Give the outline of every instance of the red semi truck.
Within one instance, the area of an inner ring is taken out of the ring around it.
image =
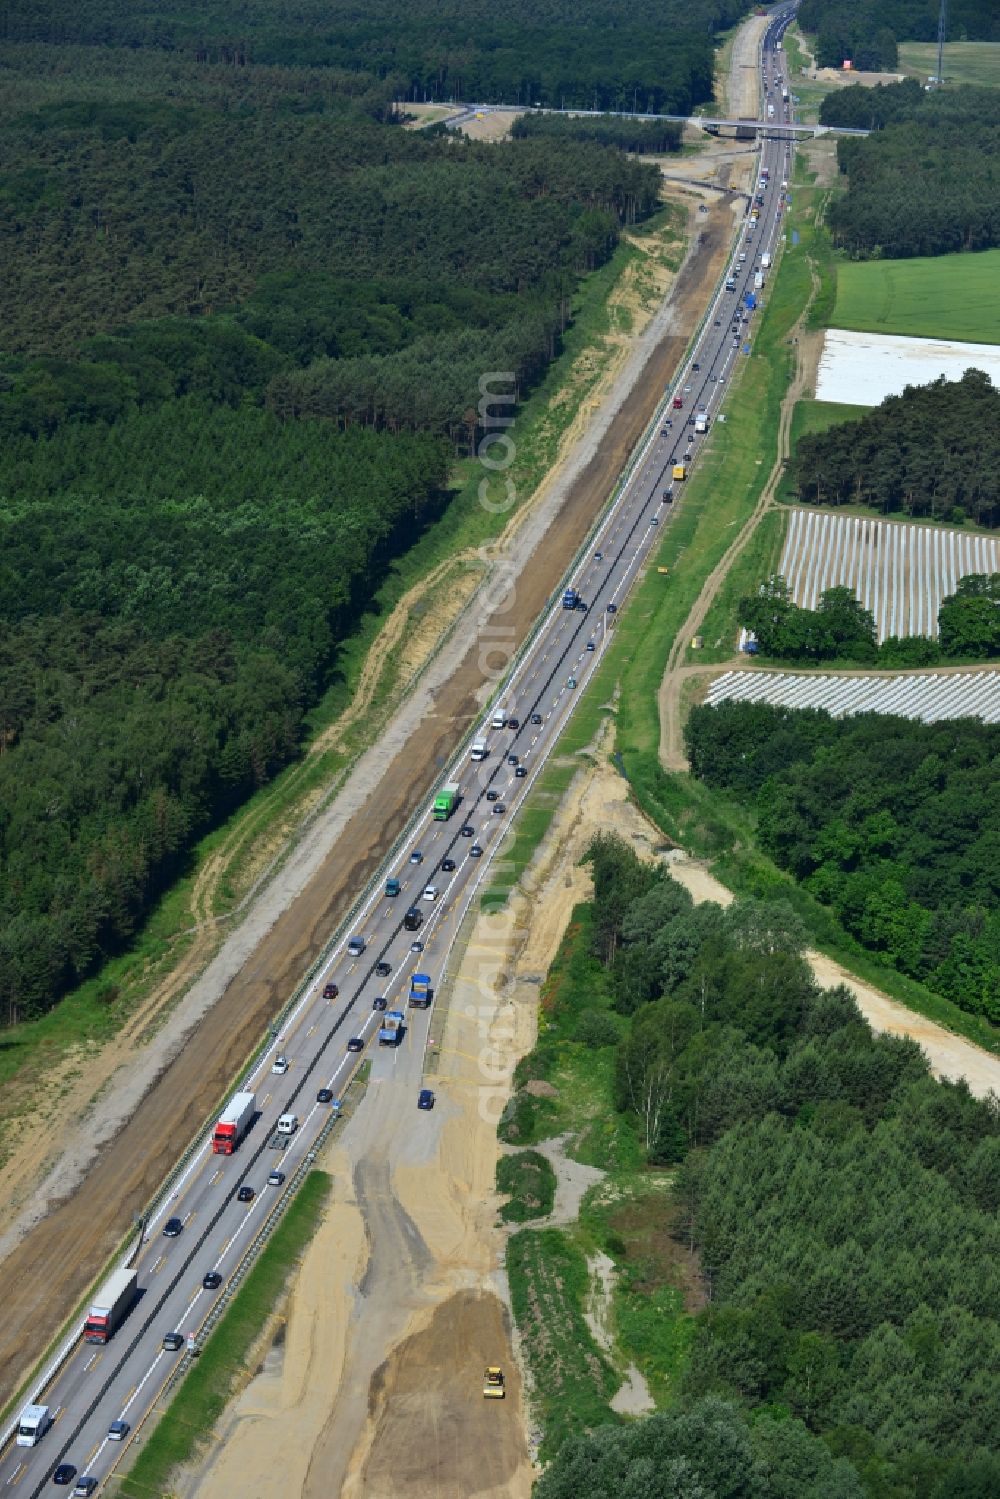
[[[218,1120],[213,1135],[213,1153],[231,1155],[247,1132],[256,1112],[256,1101],[254,1092],[240,1092],[234,1096]]]
[[[112,1274],[97,1294],[90,1308],[84,1325],[83,1336],[88,1343],[105,1344],[109,1341],[134,1304],[137,1288],[137,1271],[133,1269],[119,1269]]]

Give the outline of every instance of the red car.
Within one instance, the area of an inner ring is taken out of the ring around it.
[[[326,999],[334,999],[338,997],[339,993],[339,989],[337,985],[331,982],[326,984],[323,991],[323,997]]]

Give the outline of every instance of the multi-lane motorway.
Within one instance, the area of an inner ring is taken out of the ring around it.
[[[672,479],[675,464],[693,465],[708,435],[695,434],[695,413],[706,413],[709,432],[723,413],[728,382],[753,343],[757,314],[745,305],[761,273],[767,295],[766,256],[773,263],[782,232],[791,147],[785,140],[763,139],[759,170],[769,173],[757,223],[743,222],[727,273],[735,288],[718,290],[696,343],[633,463],[627,480],[570,580],[587,607],[565,610],[558,596],[497,701],[516,722],[493,730],[493,708],[471,738],[488,742],[489,758],[473,763],[467,746],[440,780],[460,783],[462,798],[448,821],[433,821],[430,805],[413,823],[410,839],[379,876],[360,909],[243,1085],[256,1091],[260,1115],[233,1156],[214,1155],[209,1136],[200,1143],[147,1223],[136,1262],[140,1294],[134,1308],[107,1346],[77,1345],[44,1390],[32,1393],[56,1415],[55,1425],[35,1448],[8,1445],[0,1458],[0,1490],[33,1497],[52,1486],[57,1464],[73,1466],[68,1492],[86,1475],[103,1487],[184,1353],[163,1348],[165,1334],[196,1335],[330,1117],[332,1103],[317,1100],[320,1091],[337,1098],[366,1054],[372,1061],[372,1084],[401,1093],[416,1131],[432,1121],[416,1108],[427,1038],[433,1033],[435,1011],[407,1008],[408,977],[417,968],[438,982],[459,927],[523,800],[611,637],[617,614],[681,497],[682,483]],[[762,46],[762,94],[778,125],[786,120],[786,66],[777,45],[793,10],[773,13]],[[377,997],[406,1016],[402,1041],[396,1046],[379,1045]],[[299,1125],[281,1149],[271,1145],[279,1115],[292,1111]],[[423,915],[419,930],[406,930],[403,915],[415,904]],[[167,1238],[163,1227],[171,1217],[182,1220],[182,1232]],[[108,1438],[114,1421],[129,1423],[123,1440]],[[347,952],[352,936],[365,939],[360,957]],[[216,1270],[221,1287],[206,1290],[202,1278]],[[398,897],[384,894],[389,876],[401,882]],[[287,1058],[288,1071],[272,1071],[277,1055]],[[249,1202],[237,1199],[240,1187],[254,1189]],[[347,1050],[349,1040],[361,1041],[364,1051]],[[269,1186],[274,1169],[287,1179]]]

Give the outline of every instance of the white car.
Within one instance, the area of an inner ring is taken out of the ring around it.
[[[283,1055],[278,1054],[273,1061],[271,1069],[272,1074],[282,1075],[286,1074],[289,1069],[289,1063],[287,1058]]]
[[[439,891],[437,886],[433,884],[428,884],[424,889],[422,898],[429,902],[435,901],[438,897]]]

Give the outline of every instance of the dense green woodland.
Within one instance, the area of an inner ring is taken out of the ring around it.
[[[727,910],[693,901],[661,868],[642,864],[622,841],[607,836],[593,844],[595,949],[629,1029],[617,1045],[617,1108],[633,1118],[653,1164],[679,1166],[665,1220],[698,1251],[711,1302],[699,1315],[675,1405],[666,1412],[568,1439],[537,1486],[539,1499],[854,1499],[991,1499],[1000,1489],[1000,1463],[994,1451],[1000,1396],[995,1373],[1000,1357],[1000,1118],[996,1105],[975,1100],[964,1084],[936,1083],[916,1043],[871,1032],[848,989],[820,990],[801,955],[805,934],[787,904],[738,901]],[[546,1075],[549,1046],[544,1029],[536,1049],[519,1065],[518,1082]],[[545,1099],[520,1093],[511,1108],[544,1117]]]
[[[889,397],[862,417],[833,425],[823,432],[804,434],[797,442],[790,473],[798,502],[828,506],[857,503],[891,514],[991,527],[1000,524],[1000,394],[983,371],[971,369],[957,382],[942,377],[925,385],[907,386],[901,395]]]
[[[646,214],[656,199],[656,171],[584,142],[538,140],[502,147],[424,136],[364,120],[262,111],[240,115],[180,110],[169,121],[132,120],[133,140],[121,105],[110,111],[120,123],[111,132],[100,109],[90,126],[52,105],[0,130],[6,168],[0,185],[10,208],[0,225],[0,254],[7,270],[0,288],[0,313],[7,351],[60,353],[122,322],[173,315],[204,316],[248,297],[262,276],[291,271],[368,281],[392,278],[443,281],[482,292],[524,295],[529,304],[544,288],[553,302],[574,273],[602,262],[613,246],[617,224]]]
[[[628,151],[658,154],[680,151],[684,127],[679,122],[635,120],[608,115],[595,117],[529,113],[516,118],[511,128],[513,139],[526,139],[540,136],[591,141]]]
[[[449,453],[431,436],[390,437],[358,429],[344,436],[325,423],[284,423],[254,406],[232,410],[191,397],[127,416],[112,427],[72,425],[35,444],[22,440],[0,470],[0,780],[0,993],[7,1019],[34,1015],[131,936],[151,902],[180,869],[193,841],[286,763],[298,748],[304,710],[331,678],[338,646],[395,554],[441,509]]]
[[[838,585],[824,591],[815,610],[795,605],[785,579],[773,575],[752,595],[745,596],[738,605],[740,625],[753,633],[761,655],[804,664],[836,660],[857,665],[902,669],[926,667],[946,661],[990,660],[1000,656],[1000,574],[972,574],[960,579],[954,594],[944,597],[938,612],[938,638],[889,636],[878,644],[874,614],[863,607],[850,586]]]
[[[509,370],[515,398],[528,393],[559,349],[581,276],[608,260],[622,228],[658,204],[657,170],[596,141],[547,137],[491,146],[403,131],[391,107],[400,83],[387,56],[366,71],[361,44],[338,62],[322,45],[328,10],[289,7],[287,48],[273,31],[281,12],[214,6],[211,35],[200,13],[65,4],[6,8],[0,157],[0,971],[0,1020],[33,1018],[130,939],[160,893],[185,867],[195,841],[299,752],[307,712],[339,677],[342,645],[395,560],[450,504],[449,468],[479,440],[480,376]],[[710,8],[695,50],[711,59]],[[596,17],[576,8],[581,38]]]
[[[898,64],[898,41],[937,41],[940,0],[803,0],[796,15],[801,28],[815,34],[815,55],[818,66],[840,68],[844,59],[851,59],[855,67],[874,71],[893,71]],[[946,37],[950,41],[1000,41],[1000,18],[993,0],[949,0]]]
[[[732,793],[755,810],[760,847],[822,903],[830,907],[845,930],[895,968],[922,981],[968,1011],[1000,1024],[1000,801],[996,792],[1000,728],[972,719],[930,724],[874,715],[834,719],[825,712],[735,702],[693,709],[685,731],[693,773],[712,787]]]
[[[747,0],[634,0],[625,7],[619,0],[504,0],[466,0],[446,6],[432,0],[373,0],[362,9],[336,0],[214,0],[210,6],[188,8],[168,1],[142,5],[120,0],[7,0],[1,24],[9,41],[130,47],[228,63],[342,69],[391,80],[396,97],[421,100],[457,98],[615,109],[634,106],[653,112],[684,112],[712,95],[714,33],[735,23],[748,8]]]
[[[991,248],[1000,243],[1000,89],[964,87],[925,92],[914,78],[898,84],[848,87],[824,98],[819,119],[824,123],[872,130],[870,137],[845,137],[838,141],[838,165],[848,179],[848,192],[832,198],[827,215],[835,243],[856,258],[901,258]]]

